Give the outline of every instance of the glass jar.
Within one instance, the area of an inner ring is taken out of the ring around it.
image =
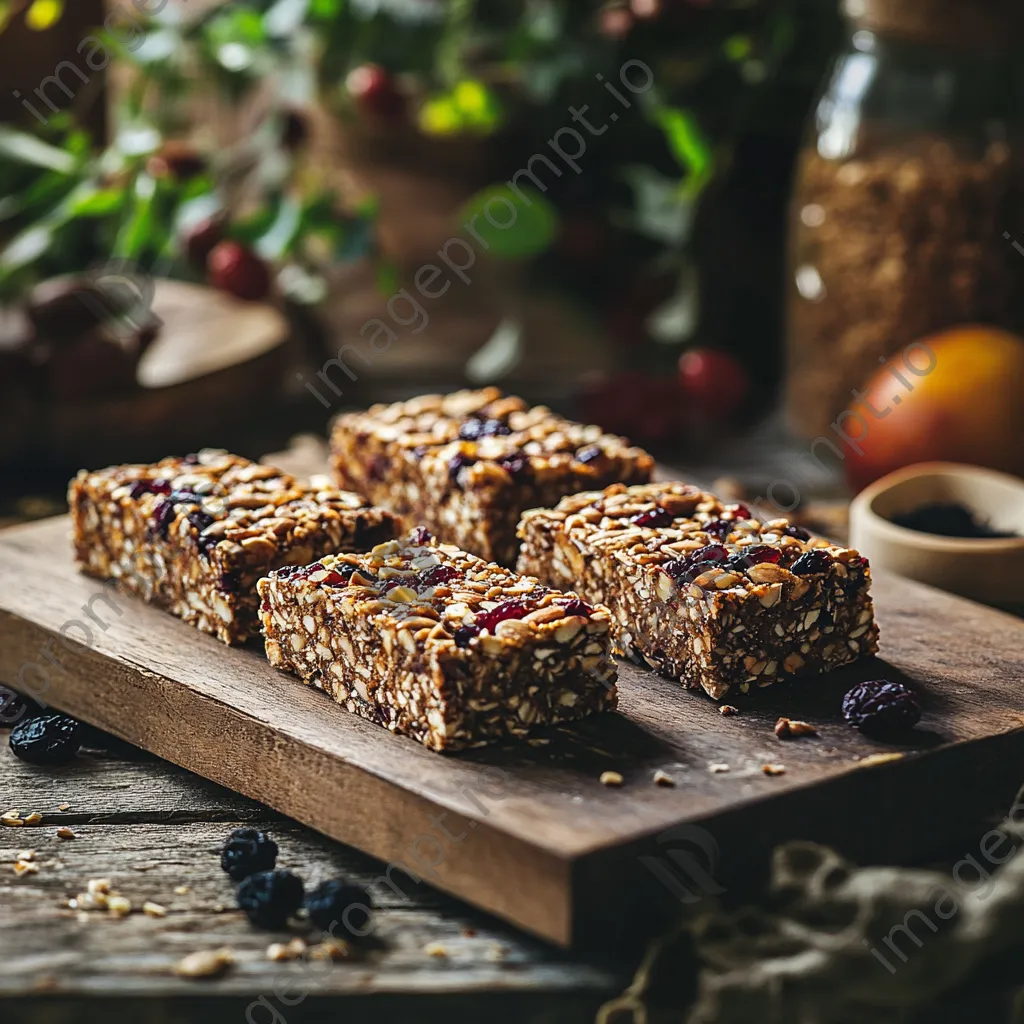
[[[986,323],[1018,331],[1024,326],[1024,256],[1013,243],[1024,244],[1024,147],[1021,133],[1024,85],[1019,56],[1024,0],[842,0],[850,32],[847,48],[837,59],[817,107],[799,163],[791,213],[788,288],[787,414],[792,428],[806,436],[822,435],[842,411],[854,405],[851,389],[864,387],[884,359],[932,333],[958,324]]]

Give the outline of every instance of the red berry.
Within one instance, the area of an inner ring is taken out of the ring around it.
[[[633,17],[631,11],[623,7],[612,6],[606,8],[599,13],[599,30],[601,34],[608,38],[617,40],[625,38],[630,32],[633,26]]]
[[[223,223],[218,217],[209,217],[200,221],[185,231],[182,240],[182,245],[186,253],[189,263],[197,269],[205,269],[211,252],[214,248],[223,238]]]
[[[749,379],[743,366],[732,356],[724,352],[703,348],[695,348],[684,353],[679,360],[679,382],[689,404],[700,416],[712,421],[720,421],[728,418],[740,410],[749,392]]]
[[[352,70],[346,78],[346,87],[349,93],[365,112],[388,120],[396,119],[405,112],[405,98],[398,90],[392,76],[383,68],[374,64],[364,64]]]
[[[255,301],[264,299],[270,291],[270,274],[266,264],[249,249],[235,241],[227,240],[215,245],[207,260],[210,284],[243,300]]]

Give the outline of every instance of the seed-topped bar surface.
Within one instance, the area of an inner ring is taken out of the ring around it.
[[[533,727],[567,722],[616,707],[616,669],[611,653],[609,610],[588,605],[573,593],[562,593],[436,540],[421,526],[403,540],[380,544],[368,554],[332,554],[309,566],[281,568],[259,582],[260,612],[270,663],[321,689],[352,712],[439,751],[457,750],[526,735]]]
[[[346,491],[302,485],[290,475],[218,450],[204,450],[195,455],[165,459],[153,465],[124,465],[93,472],[81,471],[69,486],[75,556],[83,572],[104,579],[115,579],[126,589],[230,644],[242,643],[258,630],[256,582],[270,570],[285,564],[306,563],[326,553],[341,550],[364,550],[397,534],[397,522],[391,514],[368,506],[360,497]]]
[[[524,508],[553,506],[565,495],[618,482],[639,483],[650,480],[654,462],[647,453],[596,427],[570,422],[542,406],[530,407],[522,400],[489,388],[447,395],[430,395],[339,417],[332,433],[332,463],[339,483],[367,495],[374,502],[404,517],[408,526],[424,524],[444,540],[489,560],[513,566],[517,551],[516,526]]]
[[[701,687],[717,700],[735,686],[744,692],[753,684],[768,685],[780,676],[825,672],[876,651],[878,634],[869,593],[870,572],[867,560],[851,549],[834,546],[782,518],[760,523],[743,504],[726,504],[692,486],[678,483],[619,487],[567,497],[554,508],[527,511],[519,528],[523,543],[518,568],[556,587],[571,581],[585,600],[606,603],[615,617],[619,640],[627,654],[639,654],[651,667],[692,687]]]

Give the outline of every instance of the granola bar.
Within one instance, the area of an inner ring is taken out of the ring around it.
[[[516,527],[523,509],[554,505],[565,495],[618,482],[639,483],[650,480],[654,462],[646,452],[629,446],[624,439],[603,433],[599,427],[573,423],[540,406],[530,408],[521,398],[504,396],[496,387],[447,395],[429,395],[396,404],[374,406],[367,412],[342,415],[335,423],[332,439],[333,467],[340,484],[366,494],[376,503],[404,517],[407,526],[425,525],[446,541],[486,559],[512,566],[517,553]]]
[[[603,492],[574,495],[553,508],[527,511],[519,528],[523,544],[518,568],[556,587],[571,581],[585,600],[604,603],[613,611],[623,651],[639,655],[654,669],[719,699],[734,687],[745,693],[753,682],[764,687],[781,676],[826,672],[876,650],[878,634],[869,593],[870,573],[867,560],[853,550],[834,546],[782,518],[760,523],[743,504],[726,504],[690,485],[674,483],[631,487],[613,486]]]
[[[378,545],[368,554],[334,554],[302,569],[284,568],[259,581],[260,611],[269,662],[328,693],[349,711],[439,751],[452,751],[525,735],[534,727],[567,722],[616,706],[616,671],[611,649],[609,610],[588,605],[572,593],[562,593],[438,541],[422,526],[403,539]]]
[[[122,587],[230,644],[241,644],[258,630],[256,581],[270,570],[288,563],[306,563],[330,551],[366,549],[397,534],[397,524],[392,514],[369,506],[357,495],[328,487],[306,486],[279,471],[218,450],[204,450],[197,455],[165,459],[153,465],[128,465],[77,474],[69,489],[75,556],[83,572],[104,579],[116,579]]]

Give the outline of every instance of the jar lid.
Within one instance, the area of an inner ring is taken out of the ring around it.
[[[1024,2],[1020,0],[841,0],[841,11],[855,27],[912,41],[959,49],[1006,49],[1024,41]]]

